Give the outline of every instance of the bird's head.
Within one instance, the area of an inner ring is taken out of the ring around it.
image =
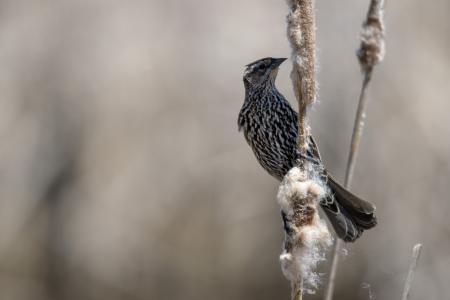
[[[252,88],[262,87],[274,84],[278,72],[278,68],[287,58],[273,58],[269,57],[267,58],[263,58],[249,64],[246,67],[243,78],[246,88]]]

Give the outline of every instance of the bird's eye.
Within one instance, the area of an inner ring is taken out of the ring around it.
[[[258,67],[259,70],[262,70],[266,68],[266,65],[264,64],[260,64]]]

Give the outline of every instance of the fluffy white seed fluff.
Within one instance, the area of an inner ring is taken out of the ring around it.
[[[288,173],[280,186],[277,197],[282,210],[287,216],[290,221],[290,227],[294,230],[291,234],[286,236],[284,251],[280,256],[280,260],[283,273],[287,279],[293,282],[297,282],[302,278],[306,292],[313,293],[319,282],[319,276],[315,271],[317,264],[325,259],[325,251],[332,243],[332,238],[324,221],[320,219],[318,212],[318,206],[320,199],[326,195],[326,191],[320,181],[312,180],[299,167],[294,167]],[[312,218],[308,218],[308,223],[296,227],[296,221],[303,216],[298,214],[298,210],[299,204],[308,206],[313,208]],[[297,214],[294,210],[295,206],[297,209]],[[287,243],[291,246],[286,248]]]

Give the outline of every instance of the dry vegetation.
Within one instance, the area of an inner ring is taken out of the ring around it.
[[[288,299],[290,286],[282,276],[277,258],[282,243],[280,218],[275,197],[278,183],[261,170],[236,128],[236,116],[244,98],[241,77],[244,64],[259,57],[280,56],[289,52],[283,20],[287,9],[282,1],[251,1],[161,0],[148,1],[88,0],[40,1],[4,0],[0,2],[0,136],[0,299],[36,300],[123,299]],[[412,246],[419,240],[425,245],[410,293],[410,300],[448,298],[450,231],[449,177],[450,129],[449,113],[450,43],[449,0],[433,1],[389,1],[387,20],[387,56],[382,68],[377,69],[369,90],[375,91],[351,189],[377,204],[379,225],[350,247],[340,266],[336,284],[335,299],[367,299],[367,283],[377,299],[392,299],[401,294]],[[333,174],[343,174],[359,88],[360,70],[354,59],[355,42],[368,3],[361,1],[318,1],[317,9],[320,100],[311,114],[311,124],[327,166]],[[277,85],[289,99],[294,100],[287,66],[281,69]],[[307,299],[322,299],[320,291]],[[325,265],[319,272],[329,272]]]

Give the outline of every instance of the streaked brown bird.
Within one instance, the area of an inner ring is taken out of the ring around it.
[[[283,95],[276,89],[275,82],[279,67],[285,58],[268,58],[258,60],[247,65],[243,77],[245,89],[245,99],[238,118],[238,129],[243,132],[244,136],[262,167],[271,175],[281,181],[286,173],[295,166],[301,157],[297,147],[297,140],[298,130],[297,115]],[[357,197],[336,182],[326,170],[322,163],[318,149],[312,137],[308,138],[309,149],[305,158],[313,164],[319,171],[320,177],[329,188],[328,196],[321,201],[321,206],[329,219],[338,237],[347,242],[354,242],[364,231],[373,227],[377,224],[374,205]],[[283,215],[286,230],[290,230],[286,226],[286,215]]]

